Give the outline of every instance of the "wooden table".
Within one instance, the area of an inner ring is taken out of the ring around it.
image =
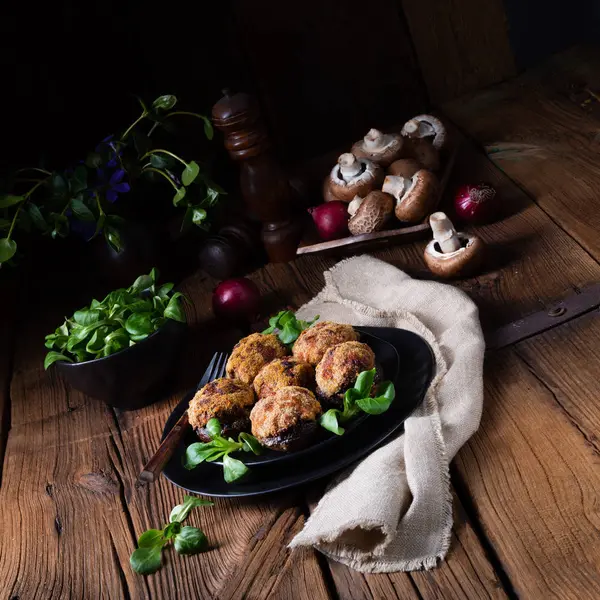
[[[42,371],[42,335],[53,328],[66,307],[35,311],[35,302],[17,299],[21,317],[2,333],[0,406],[2,418],[0,451],[5,451],[0,492],[0,597],[25,600],[33,598],[307,598],[387,598],[600,598],[600,439],[600,320],[597,309],[600,293],[581,294],[600,279],[600,100],[589,92],[600,91],[600,54],[579,48],[518,79],[443,108],[464,132],[486,147],[489,158],[468,146],[460,156],[456,181],[491,180],[506,204],[506,218],[479,231],[495,252],[486,274],[456,283],[477,302],[487,332],[574,297],[586,299],[581,316],[568,312],[556,322],[546,319],[543,331],[520,341],[504,337],[504,347],[488,352],[485,376],[485,409],[480,430],[459,453],[452,467],[455,514],[454,536],[447,560],[433,571],[362,576],[310,550],[288,551],[285,546],[302,525],[322,488],[318,485],[256,500],[217,500],[214,507],[194,512],[189,521],[207,531],[213,549],[199,556],[183,558],[170,553],[158,574],[145,578],[134,574],[127,563],[137,537],[145,528],[161,526],[184,493],[163,479],[154,485],[137,485],[136,476],[157,445],[165,419],[183,391],[193,385],[214,347],[214,338],[225,348],[240,332],[225,331],[213,321],[209,300],[213,282],[200,273],[184,282],[183,289],[194,301],[187,314],[194,327],[173,395],[155,406],[128,414],[115,411],[66,387],[55,374]],[[285,265],[268,265],[251,276],[268,298],[269,306],[300,305],[322,288],[322,272],[336,262],[334,258],[307,257]],[[419,277],[428,277],[422,261],[423,242],[407,246],[378,250],[375,255]]]

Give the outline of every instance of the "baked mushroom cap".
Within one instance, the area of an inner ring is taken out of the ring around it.
[[[402,155],[404,140],[400,134],[384,134],[380,131],[376,129],[370,129],[363,139],[355,143],[352,147],[352,153],[359,158],[366,158],[384,167],[386,167]]]
[[[252,433],[262,445],[275,450],[284,451],[295,450],[308,445],[318,430],[317,418],[322,414],[321,405],[310,390],[296,386],[288,386],[279,389],[274,394],[259,400],[253,408],[250,415]]]
[[[272,395],[280,388],[290,386],[297,386],[310,389],[314,387],[314,370],[313,366],[292,356],[286,356],[286,357],[274,360],[262,368],[254,380],[254,388],[258,398],[262,398]]]
[[[349,202],[357,195],[365,196],[371,191],[379,187],[383,178],[383,172],[380,166],[373,162],[364,158],[358,158],[350,153],[345,153],[338,158],[338,162],[333,168],[328,178],[324,183],[323,193],[325,201],[339,200]]]
[[[405,123],[402,129],[401,134],[407,138],[416,139],[414,138],[423,139],[429,138],[434,148],[439,151],[443,148],[447,140],[447,131],[440,119],[432,115],[422,114],[414,117]]]
[[[484,243],[478,236],[460,232],[456,232],[452,223],[444,212],[436,212],[429,217],[434,239],[425,247],[424,258],[429,269],[435,274],[444,278],[460,277],[472,274],[480,265],[483,259],[484,251]]]
[[[337,323],[330,321],[321,321],[302,332],[296,341],[293,347],[293,355],[300,360],[308,363],[314,366],[319,363],[328,349],[338,344],[348,341],[355,341],[359,339],[358,333],[353,329],[351,325]]]
[[[393,196],[396,200],[395,215],[401,221],[409,223],[416,223],[421,221],[434,210],[438,203],[439,199],[438,181],[435,175],[429,171],[421,169],[409,179],[399,176],[387,176],[383,185],[383,191]]]
[[[349,341],[337,345],[326,352],[316,368],[317,397],[324,403],[336,406],[341,406],[344,393],[355,384],[357,377],[362,371],[369,370],[375,367],[375,356],[371,348],[366,344],[355,341]]]
[[[403,158],[393,162],[387,169],[387,175],[400,176],[407,178],[411,178],[416,172],[422,168],[421,164],[413,158]]]
[[[226,373],[228,377],[238,379],[247,384],[251,384],[262,368],[276,358],[281,358],[289,354],[288,350],[275,334],[265,334],[255,333],[240,340],[234,347],[226,366]]]
[[[209,383],[196,393],[190,402],[188,409],[188,416],[190,424],[202,441],[210,441],[210,437],[205,429],[207,422],[212,418],[218,418],[221,424],[223,435],[227,436],[248,430],[250,424],[249,417],[250,411],[255,402],[254,392],[250,386],[238,380],[226,378],[219,378]]]
[[[349,231],[353,235],[357,235],[370,233],[381,230],[394,212],[394,199],[390,195],[380,191],[372,191],[363,199],[357,197],[349,204],[349,212],[352,216],[348,224]]]

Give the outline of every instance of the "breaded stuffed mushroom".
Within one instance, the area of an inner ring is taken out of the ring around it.
[[[258,401],[253,408],[250,415],[252,427],[252,433],[263,446],[280,451],[296,450],[309,444],[318,430],[318,419],[322,412],[320,404],[310,390],[296,386],[288,386],[279,389],[272,395]]]
[[[288,350],[275,334],[268,334],[254,333],[240,340],[234,347],[226,367],[226,373],[228,377],[238,379],[247,384],[252,384],[259,371],[267,364],[275,359],[284,357],[289,354]]]
[[[227,378],[219,378],[209,383],[196,393],[188,406],[188,416],[190,424],[202,441],[207,442],[211,439],[205,429],[206,425],[211,418],[218,418],[222,427],[222,435],[226,437],[236,435],[240,432],[249,430],[250,426],[249,414],[255,402],[255,396],[251,386],[241,381]]]
[[[375,368],[375,355],[371,348],[366,344],[354,341],[349,341],[337,345],[326,352],[316,368],[317,397],[326,404],[341,406],[344,394],[349,388],[353,387],[359,374],[363,371]]]
[[[280,359],[276,359],[264,366],[254,380],[254,387],[256,394],[259,399],[266,397],[275,393],[279,388],[290,386],[296,386],[310,389],[314,389],[315,380],[314,369],[310,364],[303,362],[293,356],[288,356]]]
[[[295,343],[293,349],[293,355],[297,358],[314,366],[318,364],[327,350],[338,344],[349,341],[357,341],[359,337],[358,333],[353,329],[351,325],[337,323],[329,321],[318,322],[318,323],[302,332]]]

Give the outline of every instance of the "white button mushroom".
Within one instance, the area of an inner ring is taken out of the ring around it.
[[[398,134],[384,134],[380,131],[376,129],[370,129],[363,139],[355,143],[352,148],[352,152],[356,157],[368,159],[384,167],[389,165],[401,156],[404,143],[402,136]]]
[[[436,176],[429,171],[421,169],[410,178],[399,176],[387,176],[384,181],[382,191],[391,195],[396,199],[395,215],[401,221],[409,223],[419,223],[436,208],[439,200],[439,188]]]
[[[437,118],[431,115],[419,115],[414,117],[405,123],[401,133],[406,139],[406,149],[407,153],[419,162],[424,168],[435,171],[439,170],[440,164],[440,158],[439,153],[445,146],[447,138],[446,129],[441,121]]]
[[[337,163],[324,183],[323,192],[325,201],[341,200],[349,203],[356,195],[365,196],[371,191],[379,187],[383,178],[383,172],[380,166],[364,158],[357,158],[353,153],[345,153],[340,156]]]
[[[429,139],[436,150],[441,151],[444,147],[447,140],[447,132],[445,127],[441,121],[436,116],[423,114],[414,117],[405,123],[401,132],[402,135],[410,139]]]
[[[433,234],[433,240],[425,247],[424,258],[428,267],[434,274],[444,278],[453,278],[473,274],[480,265],[484,256],[484,243],[478,236],[471,234],[456,231],[450,219],[442,212],[435,212],[430,217],[430,223]]]

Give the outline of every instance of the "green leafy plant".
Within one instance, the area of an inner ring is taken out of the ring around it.
[[[305,321],[297,319],[294,312],[287,310],[280,312],[269,319],[269,327],[261,333],[266,334],[276,333],[282,343],[286,345],[291,346],[298,338],[302,331],[311,327],[319,318],[319,314],[311,321]]]
[[[377,386],[374,396],[371,396],[376,370],[372,369],[360,373],[353,387],[345,392],[343,400],[343,409],[330,409],[320,417],[320,426],[337,435],[344,435],[345,429],[340,425],[347,422],[361,412],[373,415],[378,415],[387,411],[395,397],[395,389],[393,383],[389,381],[384,381]]]
[[[171,121],[178,118],[191,118],[202,122],[205,136],[210,140],[213,136],[212,124],[206,116],[194,112],[173,110],[178,101],[174,95],[162,95],[148,107],[140,98],[141,113],[120,136],[107,136],[80,164],[60,171],[51,171],[37,167],[21,169],[8,178],[0,190],[0,233],[0,253],[0,264],[10,262],[18,250],[15,237],[18,231],[28,233],[34,230],[53,238],[66,237],[72,232],[89,241],[102,234],[110,246],[119,253],[122,248],[120,229],[124,221],[114,211],[115,203],[144,177],[171,187],[173,194],[173,204],[184,210],[182,229],[191,225],[207,229],[208,212],[225,192],[211,180],[204,166],[193,160],[186,160],[170,149],[155,147],[153,134],[159,127],[168,132]]]
[[[186,451],[184,467],[188,469],[192,469],[202,462],[212,462],[222,458],[224,479],[228,483],[234,482],[246,474],[249,469],[243,462],[230,456],[233,452],[242,451],[260,454],[262,448],[257,439],[249,433],[242,432],[238,436],[237,442],[232,438],[225,438],[221,436],[221,426],[218,419],[212,418],[207,422],[206,429],[212,441],[205,443],[199,442],[191,444]]]
[[[184,555],[192,555],[208,550],[208,541],[204,533],[199,528],[181,525],[193,508],[201,506],[213,506],[212,502],[203,499],[185,495],[183,503],[173,508],[170,517],[170,522],[161,529],[150,529],[144,532],[138,539],[138,548],[130,555],[130,565],[137,574],[147,575],[156,572],[161,566],[163,549],[171,542],[178,553]]]
[[[149,274],[140,276],[129,288],[116,290],[108,294],[102,301],[92,300],[90,305],[77,311],[52,333],[45,337],[45,346],[50,350],[45,358],[44,364],[45,370],[56,361],[83,362],[107,356],[124,349],[144,340],[163,325],[169,319],[185,323],[185,316],[180,300],[184,295],[179,292],[173,293],[173,283],[167,283],[159,286],[157,282],[158,274],[155,268]]]

